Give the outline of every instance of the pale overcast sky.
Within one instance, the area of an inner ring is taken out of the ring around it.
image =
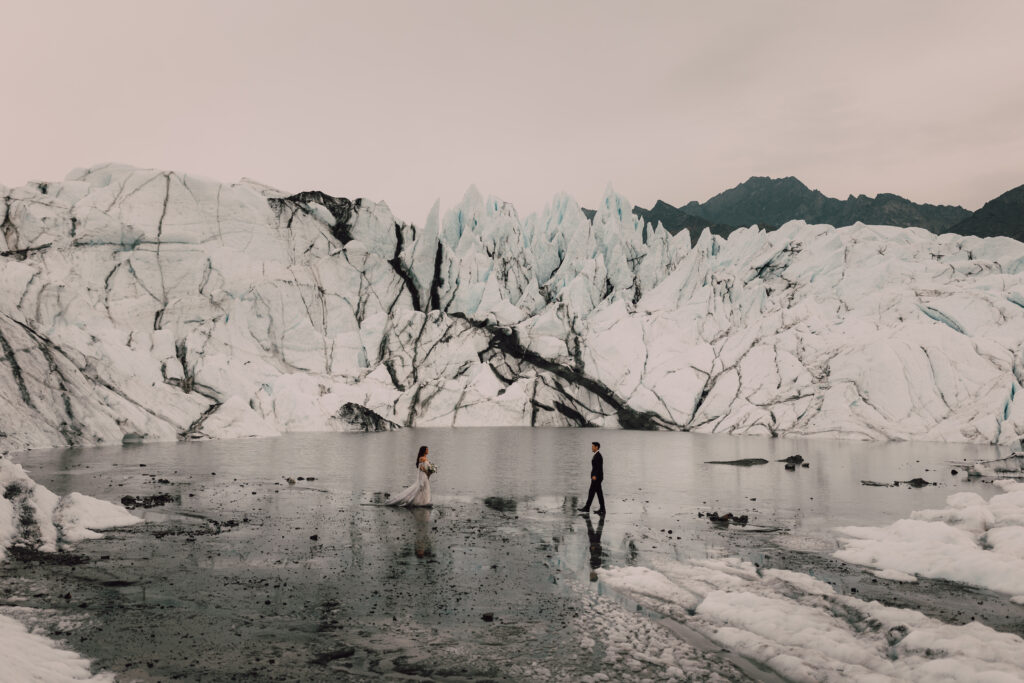
[[[0,183],[15,187],[29,180],[60,180],[71,168],[111,161],[198,174],[230,182],[247,176],[288,191],[319,189],[337,195],[386,201],[399,218],[421,225],[436,198],[448,209],[470,185],[514,203],[522,215],[541,209],[557,191],[569,191],[583,206],[596,206],[608,182],[635,203],[701,201],[754,175],[794,176],[831,196],[894,192],[919,202],[961,204],[970,210],[1024,181],[1024,2],[876,1],[563,2],[498,2],[126,1],[55,2],[6,0],[2,13],[3,96],[0,100]]]

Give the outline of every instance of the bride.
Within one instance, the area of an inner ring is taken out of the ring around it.
[[[416,458],[416,466],[418,470],[417,481],[388,502],[388,506],[397,506],[418,507],[431,505],[431,498],[429,477],[437,469],[427,458],[428,446],[421,446]]]

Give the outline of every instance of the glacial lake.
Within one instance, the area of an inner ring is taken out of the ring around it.
[[[607,598],[622,609],[622,619],[651,619],[604,588],[591,571],[599,566],[648,565],[661,559],[737,556],[764,564],[793,552],[825,559],[836,546],[831,528],[846,525],[884,525],[920,509],[942,507],[947,495],[967,489],[988,497],[997,490],[985,481],[965,479],[964,464],[1007,456],[1012,449],[958,444],[776,439],[590,429],[467,428],[409,429],[377,434],[317,433],[258,440],[212,441],[39,451],[11,455],[35,480],[61,495],[76,491],[107,500],[167,493],[181,500],[135,512],[149,522],[76,545],[78,564],[8,561],[0,570],[0,581],[10,604],[41,608],[40,626],[105,669],[143,681],[181,677],[187,680],[335,680],[378,676],[464,680],[544,677],[574,679],[606,670],[600,655],[577,652],[597,614],[594,601]],[[373,505],[385,492],[396,493],[413,481],[415,453],[424,444],[440,471],[431,479],[433,508],[413,511]],[[602,520],[575,512],[587,493],[592,440],[602,442],[608,515]],[[709,652],[693,660],[695,678],[739,675],[727,656]],[[712,511],[749,515],[750,528],[718,527],[697,515]],[[892,484],[918,477],[939,485],[920,488],[863,486],[862,479]],[[780,460],[799,453],[810,466],[787,472]],[[741,467],[705,462],[765,458],[769,464]]]

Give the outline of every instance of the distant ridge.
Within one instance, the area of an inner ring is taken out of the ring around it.
[[[688,213],[659,199],[653,208],[633,207],[633,213],[652,225],[656,225],[660,222],[669,233],[674,235],[686,228],[697,235],[707,226],[714,234],[725,236],[737,228],[734,226],[722,224]],[[581,209],[588,219],[592,220],[597,211],[585,208]]]
[[[857,222],[905,227],[920,227],[937,234],[953,231],[953,226],[961,224],[972,216],[971,212],[959,206],[919,204],[895,194],[883,193],[873,197],[851,195],[845,200],[829,197],[817,190],[811,190],[796,177],[776,178],[756,176],[701,203],[692,201],[678,208],[660,199],[651,209],[635,206],[634,213],[653,225],[659,222],[673,235],[684,229],[698,232],[707,226],[714,234],[726,236],[737,228],[757,225],[766,229],[774,229],[793,219],[839,226],[850,225]],[[1009,206],[999,210],[1013,213],[1012,200]],[[584,209],[589,218],[595,212]],[[1021,207],[1017,206],[1017,216],[1021,216]],[[1003,222],[1013,220],[1008,215]]]
[[[790,220],[798,219],[813,223],[825,223],[837,226],[849,225],[858,222],[906,227],[922,227],[934,233],[946,232],[952,226],[968,217],[970,212],[958,206],[940,206],[916,203],[894,194],[883,193],[873,197],[850,195],[846,201],[828,197],[819,191],[810,189],[795,177],[776,179],[765,177],[752,177],[746,181],[713,197],[704,203],[691,202],[681,207],[683,211],[710,221],[735,226],[746,226],[754,224],[777,227]]]
[[[950,228],[948,232],[964,235],[974,235],[983,237],[1006,236],[1024,242],[1024,185],[1021,185],[988,202],[977,211]]]

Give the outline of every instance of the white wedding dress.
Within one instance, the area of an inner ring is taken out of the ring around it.
[[[427,469],[429,466],[429,461],[425,461],[418,466],[418,472],[416,482],[388,501],[387,505],[392,506],[403,506],[412,507],[427,506],[431,505],[431,496],[429,480]]]

